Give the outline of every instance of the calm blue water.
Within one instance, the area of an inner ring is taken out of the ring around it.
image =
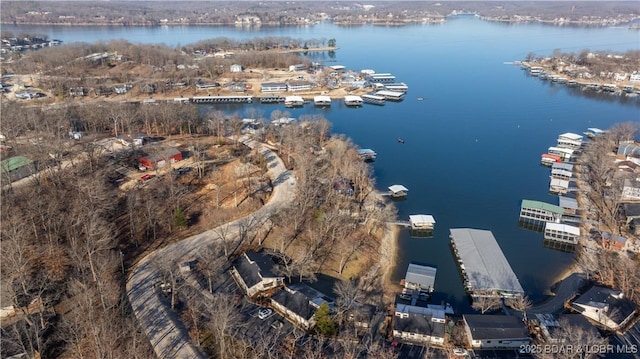
[[[527,293],[534,300],[543,299],[543,293],[572,259],[573,255],[543,248],[541,234],[517,227],[520,200],[524,198],[557,203],[557,198],[548,194],[549,169],[539,166],[539,156],[564,132],[582,132],[588,127],[608,128],[615,122],[640,121],[640,100],[606,95],[587,97],[584,93],[529,77],[517,67],[502,62],[523,59],[530,51],[540,55],[551,54],[556,48],[565,52],[579,52],[584,49],[624,51],[640,49],[640,32],[621,28],[580,28],[495,24],[465,16],[450,19],[444,25],[420,25],[392,28],[365,26],[344,28],[325,23],[314,27],[282,28],[262,28],[258,31],[219,27],[32,27],[3,25],[4,30],[43,33],[66,42],[123,39],[136,43],[164,43],[171,46],[182,45],[213,37],[243,39],[264,36],[284,36],[303,39],[336,39],[339,47],[334,60],[352,70],[371,68],[379,72],[390,72],[411,87],[405,101],[384,106],[365,106],[359,109],[349,109],[335,102],[329,110],[319,110],[311,106],[291,111],[292,116],[321,112],[332,122],[334,131],[346,134],[362,147],[377,150],[378,160],[373,164],[378,188],[385,190],[388,185],[399,183],[410,189],[409,199],[397,204],[400,219],[405,219],[411,214],[434,214],[437,223],[433,239],[412,238],[404,231],[399,238],[400,250],[394,281],[402,278],[410,260],[438,266],[435,301],[446,300],[462,311],[469,311],[469,305],[449,248],[449,228],[470,227],[491,230]],[[272,110],[285,110],[281,105],[251,105],[268,117]],[[222,109],[244,111],[247,107],[224,107]],[[402,137],[406,143],[398,144],[396,137]]]

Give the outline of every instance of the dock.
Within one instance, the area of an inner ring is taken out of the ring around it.
[[[191,102],[196,103],[252,103],[254,97],[250,96],[197,96],[191,98]]]
[[[282,103],[285,101],[285,97],[284,96],[276,95],[264,95],[259,98],[260,103]]]
[[[407,195],[408,190],[405,186],[396,184],[388,187],[389,191],[389,196],[396,198],[406,197]]]
[[[450,230],[452,248],[462,275],[464,279],[465,289],[474,297],[512,297],[521,295],[525,292],[498,244],[491,231],[467,228],[455,228]]]
[[[373,161],[376,159],[377,153],[371,149],[360,149],[358,152],[360,158],[366,161]]]

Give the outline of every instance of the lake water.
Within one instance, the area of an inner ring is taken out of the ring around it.
[[[546,56],[556,50],[579,53],[583,49],[623,51],[640,49],[640,32],[621,28],[585,28],[555,27],[532,24],[509,25],[484,22],[472,16],[459,16],[439,25],[415,25],[400,27],[355,26],[341,27],[326,23],[311,27],[263,27],[259,31],[230,27],[105,27],[3,26],[4,31],[42,33],[65,42],[122,39],[135,43],[164,43],[173,47],[215,37],[242,39],[266,36],[284,36],[303,39],[336,39],[339,48],[334,59],[323,53],[318,58],[358,71],[365,68],[391,73],[410,87],[404,102],[350,109],[335,101],[330,109],[321,110],[310,106],[290,111],[294,118],[303,114],[322,113],[333,123],[334,132],[345,133],[363,148],[373,148],[379,155],[373,166],[378,188],[385,191],[390,184],[403,184],[410,189],[408,200],[397,203],[400,220],[412,214],[433,214],[437,222],[433,238],[412,238],[406,229],[400,235],[398,265],[392,277],[396,282],[402,278],[410,260],[438,266],[435,301],[446,300],[465,313],[470,310],[449,245],[449,228],[468,227],[491,230],[528,295],[535,300],[542,300],[544,292],[571,261],[573,255],[542,247],[542,234],[521,229],[517,226],[520,201],[524,198],[557,203],[557,198],[548,193],[549,169],[539,166],[540,154],[555,143],[558,134],[565,132],[581,133],[588,127],[607,128],[618,121],[640,121],[640,100],[621,96],[593,95],[530,77],[518,67],[503,63],[523,59],[530,52]],[[282,105],[256,105],[249,106],[262,112],[266,119],[273,110],[285,110]],[[226,110],[244,111],[247,107],[221,106]],[[405,140],[404,145],[397,142],[398,136]]]

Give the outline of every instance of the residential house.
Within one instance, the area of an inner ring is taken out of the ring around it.
[[[396,310],[393,319],[393,333],[394,339],[413,343],[436,344],[441,345],[444,343],[445,323],[445,312],[442,310],[400,304],[396,304]]]
[[[314,84],[308,81],[291,81],[287,82],[287,91],[293,92],[310,90],[314,88]]]
[[[597,323],[610,330],[621,330],[626,324],[630,322],[637,310],[636,305],[629,299],[625,297],[622,291],[600,286],[593,286],[586,292],[570,303],[572,308],[587,318]]]
[[[463,315],[463,319],[466,333],[471,347],[475,349],[488,348],[519,348],[520,346],[529,344],[531,340],[528,329],[522,321],[516,316],[492,315]]]
[[[18,180],[29,176],[37,172],[37,166],[35,162],[28,158],[23,156],[15,156],[1,161],[2,177],[3,181],[8,179],[8,182],[13,182]]]
[[[182,153],[178,150],[174,148],[170,148],[163,150],[159,151],[151,155],[140,158],[139,162],[141,167],[148,169],[163,168],[167,163],[174,163],[182,160]]]
[[[287,84],[283,82],[267,82],[261,84],[261,91],[264,92],[283,92],[287,91]]]
[[[275,264],[270,256],[261,252],[246,252],[234,261],[230,272],[232,276],[241,289],[250,297],[278,288],[284,284],[284,277],[276,275],[273,271]]]
[[[625,179],[622,191],[621,200],[625,201],[640,201],[640,182],[636,181],[632,181],[629,179]]]
[[[627,240],[625,237],[619,235],[615,235],[609,232],[602,232],[600,238],[600,243],[603,248],[609,250],[619,251],[623,250],[626,244]]]
[[[271,297],[271,306],[285,318],[297,326],[304,330],[309,330],[315,325],[313,318],[316,308],[303,293],[294,290],[286,287],[274,293]]]

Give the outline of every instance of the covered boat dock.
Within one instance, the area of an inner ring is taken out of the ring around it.
[[[466,289],[471,293],[472,297],[494,296],[505,297],[511,297],[522,295],[524,291],[510,265],[494,237],[491,231],[467,228],[455,228],[450,230],[453,251],[458,260],[461,271],[465,281]]]

